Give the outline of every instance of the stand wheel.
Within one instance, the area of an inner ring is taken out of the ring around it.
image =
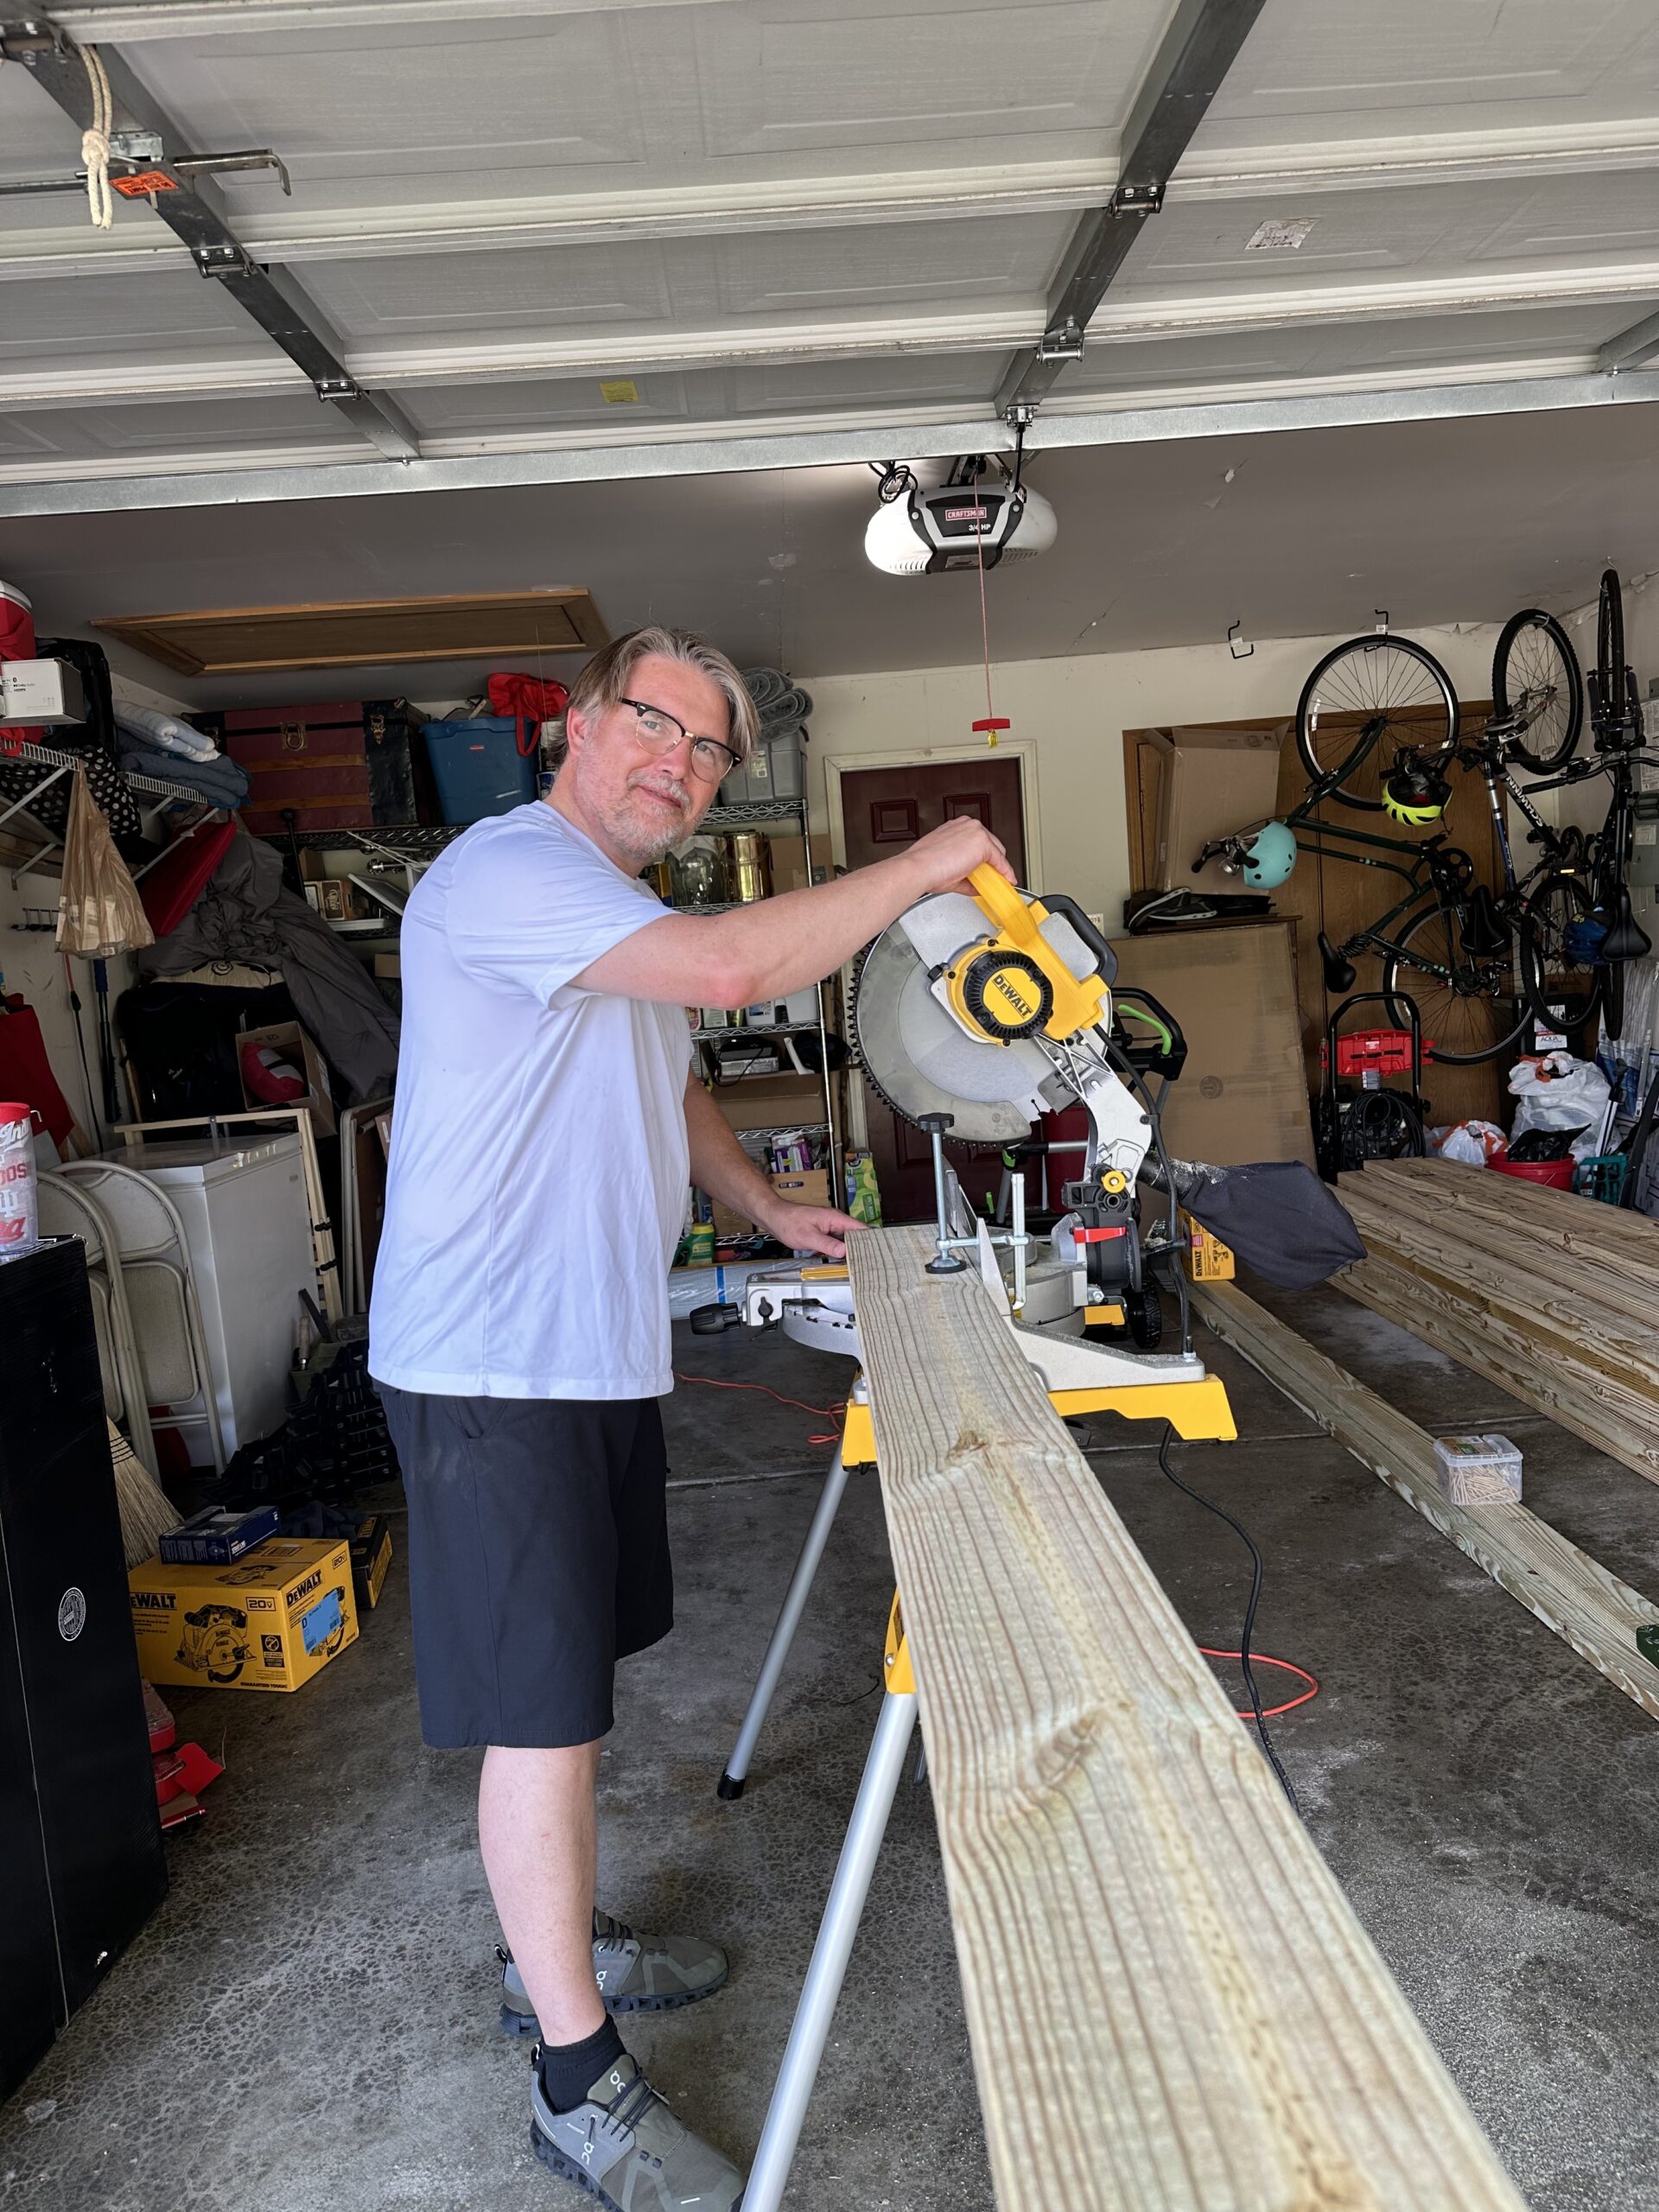
[[[1147,1351],[1156,1351],[1161,1340],[1163,1322],[1161,1306],[1157,1289],[1149,1284],[1139,1291],[1127,1289],[1122,1294],[1130,1338],[1138,1349]]]

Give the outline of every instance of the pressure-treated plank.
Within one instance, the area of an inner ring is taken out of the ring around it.
[[[1370,1258],[1332,1277],[1333,1284],[1356,1300],[1407,1328],[1650,1480],[1659,1482],[1659,1424],[1652,1402],[1605,1375],[1596,1375],[1542,1353],[1535,1338],[1374,1252]]]
[[[1557,1252],[1581,1258],[1607,1277],[1607,1297],[1627,1296],[1643,1302],[1659,1300],[1659,1224],[1645,1217],[1468,1165],[1440,1160],[1369,1165],[1358,1179],[1382,1189],[1424,1192],[1451,1217],[1481,1221],[1509,1232],[1516,1257],[1546,1266],[1548,1253]]]
[[[1639,1654],[1634,1640],[1638,1627],[1659,1621],[1659,1607],[1605,1569],[1518,1503],[1461,1508],[1447,1502],[1439,1485],[1432,1437],[1231,1284],[1193,1285],[1192,1300],[1207,1325],[1553,1631],[1650,1715],[1659,1719],[1659,1670]]]
[[[930,1278],[923,1230],[867,1231],[849,1246],[888,1525],[918,1688],[963,1984],[997,2199],[1003,2212],[1514,2212],[1520,2201],[1227,1700],[1057,1418],[991,1294],[973,1273]]]
[[[1484,1306],[1502,1306],[1522,1327],[1557,1340],[1562,1355],[1659,1398],[1659,1287],[1641,1294],[1609,1279],[1605,1265],[1547,1247],[1541,1253],[1513,1223],[1503,1226],[1481,1221],[1465,1211],[1449,1211],[1429,1188],[1390,1186],[1363,1174],[1342,1178],[1338,1192],[1369,1248]]]

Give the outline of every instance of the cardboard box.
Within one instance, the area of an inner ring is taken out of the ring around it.
[[[275,1507],[262,1507],[242,1511],[207,1508],[159,1538],[160,1558],[170,1564],[231,1564],[276,1533],[279,1517]]]
[[[718,1088],[712,1093],[723,1115],[734,1130],[821,1124],[824,1118],[823,1086],[817,1076],[788,1076],[748,1077]]]
[[[1205,843],[1274,815],[1276,807],[1282,731],[1181,727],[1154,734],[1160,758],[1155,884],[1159,889],[1206,888],[1236,894],[1245,887],[1237,875],[1225,875],[1218,860],[1211,861],[1195,876],[1192,863]]]
[[[377,952],[372,955],[372,973],[378,978],[401,980],[401,959],[399,952]]]
[[[808,859],[799,836],[774,835],[767,838],[773,894],[809,887]],[[812,834],[808,842],[810,855],[810,883],[821,883],[830,880],[834,867],[830,838],[825,834]]]
[[[349,1541],[355,1592],[359,1612],[377,1607],[392,1557],[392,1543],[389,1521],[385,1515],[375,1515],[359,1523],[356,1535]]]
[[[129,1577],[130,1605],[141,1675],[152,1683],[286,1692],[300,1688],[356,1638],[359,1629],[347,1542],[273,1537],[228,1566],[175,1565],[156,1558],[132,1570]]]
[[[774,1173],[768,1179],[774,1191],[792,1203],[814,1206],[825,1206],[830,1203],[828,1173],[823,1169]]]
[[[1140,985],[1171,1011],[1184,1032],[1189,1053],[1183,1073],[1169,1088],[1162,1121],[1166,1147],[1177,1158],[1227,1165],[1290,1160],[1313,1166],[1311,1120],[1288,924],[1206,929],[1192,936],[1159,933],[1115,939],[1119,985]]]
[[[304,1077],[308,1089],[302,1096],[290,1102],[294,1107],[305,1107],[310,1111],[317,1135],[334,1135],[337,1127],[325,1066],[315,1044],[297,1022],[287,1022],[241,1032],[235,1039],[239,1072],[241,1047],[250,1040],[276,1048]],[[250,1094],[245,1081],[242,1085],[245,1105],[252,1111],[269,1103]]]

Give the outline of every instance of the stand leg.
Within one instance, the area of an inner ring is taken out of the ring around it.
[[[916,1718],[917,1699],[913,1690],[884,1694],[882,1708],[752,2169],[742,2197],[743,2212],[778,2212],[864,1906],[876,1859],[904,1766]]]
[[[732,1800],[741,1796],[753,1753],[817,1573],[849,1475],[842,1446],[829,1471],[761,1667],[737,1741],[716,1789],[721,1799]]]

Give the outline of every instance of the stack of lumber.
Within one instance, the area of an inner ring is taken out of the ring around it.
[[[1060,1422],[1008,1325],[1005,1305],[973,1271],[929,1277],[927,1230],[871,1229],[849,1245],[889,1534],[921,1714],[996,2202],[1008,2212],[1520,2212],[1520,2202],[1397,1988],[1213,1675]],[[1033,1972],[1059,1939],[1066,1946],[1064,1974]]]
[[[1659,1671],[1637,1647],[1637,1631],[1659,1623],[1659,1607],[1591,1558],[1517,1502],[1465,1506],[1452,1503],[1445,1495],[1433,1438],[1228,1281],[1192,1285],[1192,1304],[1212,1331],[1246,1357],[1335,1439],[1563,1641],[1652,1717],[1659,1719]]]
[[[1368,1249],[1368,1259],[1334,1278],[1338,1286],[1365,1306],[1402,1325],[1651,1480],[1659,1481],[1659,1225],[1639,1215],[1478,1168],[1436,1160],[1375,1163],[1340,1179],[1339,1192]]]

